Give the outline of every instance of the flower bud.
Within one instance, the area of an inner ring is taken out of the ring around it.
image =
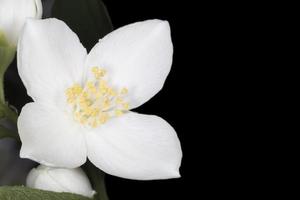
[[[91,186],[91,184],[88,178],[84,172],[81,168],[72,169],[48,167],[43,165],[41,165],[36,168],[32,169],[28,175],[26,182],[26,186],[29,187],[38,189],[51,191],[58,192],[65,192],[79,194],[84,196],[92,198],[95,193]]]
[[[38,19],[42,17],[42,5],[41,0],[0,0],[0,33],[4,34],[4,35],[7,40],[9,44],[15,47],[17,46],[18,38],[21,32],[27,18],[36,18]]]

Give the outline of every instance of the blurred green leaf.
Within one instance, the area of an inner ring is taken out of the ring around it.
[[[93,197],[97,200],[107,200],[109,199],[107,193],[106,194],[105,177],[105,173],[101,171],[101,170],[97,168],[89,161],[83,166],[83,168],[87,174],[90,180],[94,190],[97,192],[95,196]]]
[[[1,46],[1,43],[0,46],[0,71],[2,78],[6,70],[14,58],[15,57],[15,53],[16,51],[14,47],[10,46]]]
[[[15,56],[16,48],[8,43],[4,34],[0,30],[0,118],[1,120],[5,119],[9,119],[11,122],[16,123],[17,118],[17,114],[11,109],[5,99],[4,86],[4,75],[7,69],[13,60]],[[0,124],[0,138],[7,137],[13,137],[17,138],[17,134],[7,129]]]
[[[0,139],[8,137],[17,139],[18,141],[19,139],[18,134],[15,132],[4,127],[0,125]]]
[[[29,188],[21,186],[15,186],[13,187],[0,187],[0,199],[3,200],[91,200],[90,198],[84,197],[82,196],[69,193],[59,193],[34,189]]]
[[[52,11],[52,17],[58,18],[66,22],[66,23],[79,37],[81,41],[88,51],[104,36],[113,30],[113,28],[110,17],[104,4],[101,0],[56,0],[53,6]]]
[[[4,84],[4,74],[9,66],[13,60],[15,56],[15,54],[16,48],[10,45],[7,41],[4,34],[0,30],[0,103],[5,104],[4,89],[3,82]]]
[[[0,139],[7,137],[11,135],[13,134],[8,130],[7,129],[2,127],[1,125],[0,127]]]

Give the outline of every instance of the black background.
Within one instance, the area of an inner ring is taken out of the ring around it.
[[[138,200],[151,199],[155,200],[174,199],[190,199],[186,190],[188,174],[187,157],[187,145],[186,141],[188,137],[189,133],[185,126],[185,118],[190,116],[184,115],[184,110],[189,108],[184,98],[186,98],[185,89],[186,74],[185,71],[188,68],[184,64],[185,55],[183,29],[186,30],[183,17],[180,15],[182,8],[178,7],[175,2],[169,1],[116,1],[108,0],[103,2],[105,2],[115,28],[138,21],[156,18],[169,21],[172,33],[172,38],[174,45],[174,59],[172,68],[164,87],[163,90],[148,102],[136,110],[142,113],[159,115],[168,121],[174,127],[177,132],[181,142],[184,156],[182,162],[181,173],[182,177],[179,179],[168,180],[148,181],[144,182],[140,181],[127,180],[110,176],[107,179],[108,192],[111,200],[118,199],[134,199]]]
[[[108,192],[111,200],[124,199],[141,200],[190,199],[197,199],[197,197],[192,197],[191,190],[192,187],[190,174],[196,173],[189,170],[189,164],[193,147],[191,142],[189,142],[189,135],[193,134],[197,134],[198,130],[190,131],[191,124],[193,120],[188,119],[194,117],[190,111],[194,107],[193,103],[197,104],[198,97],[191,93],[191,84],[197,84],[196,79],[195,82],[189,79],[192,72],[190,68],[197,67],[191,65],[191,58],[187,57],[193,55],[188,51],[193,51],[189,43],[191,35],[191,18],[189,16],[191,11],[186,4],[182,2],[165,0],[143,1],[129,1],[107,0],[104,1],[106,5],[115,28],[138,21],[157,18],[169,21],[171,27],[174,50],[173,65],[164,87],[155,97],[141,107],[136,110],[139,112],[149,114],[154,114],[162,117],[170,123],[176,130],[182,144],[183,156],[182,166],[180,170],[182,178],[178,179],[151,181],[139,181],[127,180],[110,176],[107,177],[107,182]],[[196,176],[194,176],[195,179],[193,185],[199,185],[201,181],[197,181]],[[198,161],[197,157],[194,158],[194,166]]]
[[[182,165],[180,171],[182,177],[178,179],[151,181],[142,181],[128,180],[108,175],[106,178],[108,194],[111,200],[118,200],[122,199],[139,200],[192,199],[199,199],[195,197],[191,197],[191,189],[195,186],[200,188],[200,180],[195,177],[201,173],[198,167],[201,154],[196,152],[201,148],[201,143],[195,141],[196,135],[200,134],[201,121],[197,110],[201,106],[200,102],[202,93],[200,85],[201,77],[197,75],[200,64],[193,61],[196,56],[199,61],[201,59],[200,48],[192,36],[201,25],[197,18],[193,18],[192,6],[187,3],[168,0],[136,1],[104,0],[115,29],[122,26],[138,21],[157,18],[169,21],[171,27],[174,50],[173,66],[162,91],[141,107],[137,109],[139,113],[152,114],[160,116],[170,123],[176,130],[182,145],[183,155]],[[17,75],[16,66],[10,68],[6,76],[6,95],[10,103],[20,109],[27,102],[32,101],[28,97],[22,84]],[[46,1],[44,9],[47,13],[51,4]],[[196,130],[191,127],[198,127]],[[194,182],[191,182],[193,176]],[[197,126],[193,125],[197,122]]]

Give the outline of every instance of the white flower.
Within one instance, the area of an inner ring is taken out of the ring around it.
[[[168,22],[159,20],[151,20],[132,24],[118,29],[104,37],[88,54],[76,35],[72,32],[64,22],[54,19],[45,20],[28,20],[18,46],[18,67],[19,73],[27,89],[28,94],[33,98],[34,102],[26,104],[21,112],[18,122],[18,127],[22,144],[20,156],[24,158],[28,158],[49,166],[73,168],[82,165],[88,157],[91,162],[106,173],[126,178],[143,180],[172,178],[180,176],[179,171],[182,155],[180,143],[175,131],[166,121],[156,116],[139,114],[128,110],[138,107],[146,102],[161,89],[170,70],[172,62],[173,47],[170,36],[170,28]]]
[[[27,18],[41,18],[42,14],[42,5],[41,0],[0,0],[0,32],[4,33],[5,36],[8,41],[11,45],[16,46],[17,44],[18,38]]]
[[[94,196],[95,192],[92,188],[89,179],[81,168],[70,169],[60,168],[54,168],[41,165],[36,168],[33,168],[28,174],[26,182],[26,186],[33,188],[57,192],[65,192],[79,194],[90,198]]]

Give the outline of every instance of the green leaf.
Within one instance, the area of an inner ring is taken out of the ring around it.
[[[95,200],[107,200],[109,199],[107,193],[106,194],[105,177],[105,173],[101,171],[101,170],[97,168],[89,161],[83,166],[83,168],[87,174],[90,180],[94,190],[97,192],[95,196],[94,195]]]
[[[91,200],[90,198],[84,197],[80,195],[77,195],[69,193],[59,193],[34,189],[29,188],[21,186],[16,186],[12,187],[0,187],[0,199],[3,200]]]
[[[52,11],[52,17],[54,17],[63,20],[79,37],[84,46],[89,50],[104,36],[113,30],[113,28],[110,17],[104,4],[101,0],[56,0],[53,6]]]

